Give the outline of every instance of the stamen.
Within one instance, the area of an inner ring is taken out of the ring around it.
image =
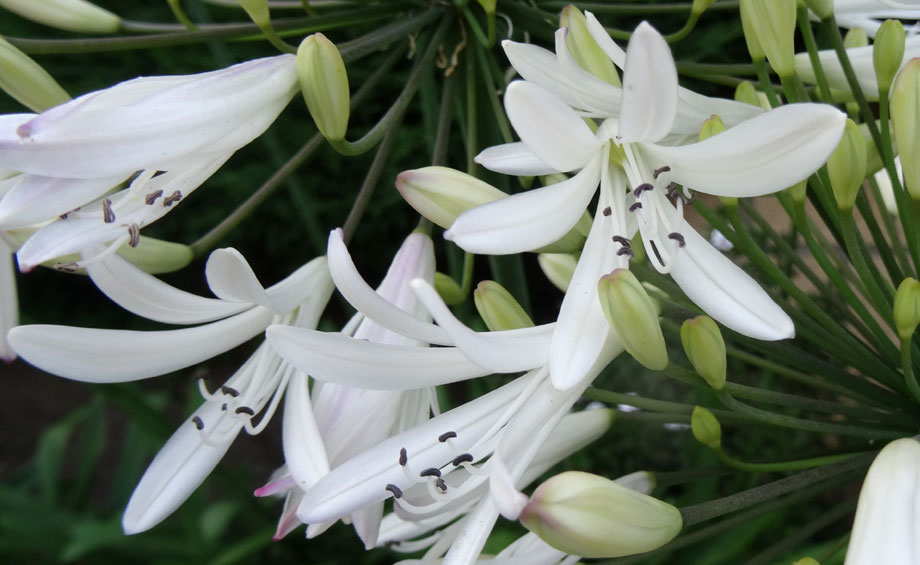
[[[668,238],[677,241],[680,248],[685,247],[685,238],[681,234],[676,232],[673,232],[668,235]]]
[[[471,463],[474,459],[473,455],[469,453],[463,453],[454,458],[450,463],[455,467],[460,465],[465,462],[469,462]]]
[[[425,477],[432,476],[440,478],[441,476],[441,471],[437,468],[431,467],[433,468],[428,468],[420,472],[419,475],[421,477]]]
[[[641,184],[633,190],[633,195],[637,198],[643,193],[641,192],[649,191],[653,189],[653,185],[646,183]]]
[[[658,249],[654,241],[652,240],[653,241],[649,241],[651,247],[659,263],[663,265],[665,263],[664,262]]]
[[[69,273],[73,273],[77,271],[79,267],[78,263],[74,262],[70,262],[66,263],[57,263],[53,266],[56,270]]]
[[[438,477],[435,481],[435,485],[443,492],[447,492],[447,485],[443,478]]]
[[[608,217],[612,214],[612,210],[610,206],[608,206],[604,208],[602,212],[603,214],[603,216]]]
[[[170,207],[174,203],[179,201],[182,197],[182,192],[177,190],[164,199],[162,203],[164,207]]]
[[[440,443],[444,443],[448,440],[452,438],[456,438],[457,437],[457,433],[453,431],[449,431],[442,434],[437,438]]]
[[[133,223],[128,226],[129,242],[129,246],[133,247],[137,247],[139,244],[139,226]]]
[[[403,467],[407,465],[407,457],[408,459],[406,447],[405,449],[404,447],[400,449],[399,460],[398,458],[399,465]]]
[[[617,252],[617,256],[622,256],[627,255],[631,258],[632,258],[636,257],[632,249],[628,247],[621,247]]]
[[[387,484],[385,489],[393,494],[394,498],[398,499],[402,497],[403,493],[401,489],[397,486],[393,484]]]
[[[192,421],[195,426],[197,430],[203,430],[205,426],[203,420],[198,416],[193,416]]]
[[[642,208],[642,204],[639,202],[634,202],[629,208],[629,212],[633,212],[637,210]]]
[[[252,408],[251,408],[247,406],[240,406],[235,409],[235,413],[238,414],[246,414],[250,416],[254,416],[256,414],[255,413]]]
[[[232,387],[225,385],[224,385],[220,387],[221,392],[225,394],[229,395],[233,397],[238,397],[240,393],[239,392],[239,391]]]
[[[112,201],[109,199],[105,199],[102,204],[103,210],[103,217],[104,223],[112,223],[117,219],[112,208]]]
[[[622,236],[618,235],[613,235],[612,240],[616,243],[618,243],[624,247],[631,248],[631,241],[626,238]]]
[[[150,193],[145,196],[145,205],[153,205],[158,198],[163,194],[163,190],[157,190]]]
[[[222,412],[223,411],[226,411],[228,409],[228,405],[227,403],[223,403],[221,407]]]
[[[669,172],[671,170],[669,166],[662,166],[654,171],[653,174],[653,179],[657,179],[659,175],[665,172]]]

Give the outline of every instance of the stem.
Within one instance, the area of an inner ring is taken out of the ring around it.
[[[766,549],[758,553],[754,558],[747,562],[748,565],[760,565],[774,562],[779,557],[783,556],[819,531],[846,516],[856,507],[858,501],[854,498],[843,501],[803,526],[788,534]]]
[[[849,453],[810,458],[791,461],[767,463],[754,463],[744,462],[731,457],[727,454],[719,447],[714,450],[718,458],[726,465],[735,469],[743,471],[760,472],[777,472],[809,469],[826,465],[845,460],[865,452]]]
[[[690,15],[681,29],[664,37],[668,44],[674,43],[686,37],[694,28],[701,14],[691,11]]]
[[[445,78],[437,121],[437,126],[435,138],[432,151],[432,165],[441,165],[445,164],[448,147],[448,143],[450,138],[452,104],[456,82],[456,72]]]
[[[770,79],[767,65],[765,60],[754,61],[754,67],[758,78],[771,107],[776,107],[780,106],[780,102],[778,98],[774,87]]]
[[[187,16],[181,6],[179,0],[168,0],[167,2],[169,7],[177,21],[185,28],[193,31],[198,29],[197,25]]]
[[[868,264],[859,241],[859,236],[856,229],[851,209],[841,213],[841,225],[847,252],[860,278],[869,292],[872,303],[879,315],[886,320],[892,321],[892,310],[891,301],[895,290],[888,285],[882,289],[877,278],[879,270]]]
[[[908,338],[902,338],[900,344],[902,368],[907,386],[911,393],[918,402],[920,402],[920,384],[918,384],[916,376],[913,370],[911,358],[911,340],[909,336]]]
[[[798,26],[806,47],[811,65],[814,71],[817,85],[819,90],[821,100],[828,103],[832,100],[829,86],[822,66],[820,60],[817,47],[809,19],[807,6],[801,5],[798,9],[797,20]]]
[[[370,167],[366,175],[358,194],[355,199],[343,226],[343,241],[348,244],[365,212],[385,166],[397,133],[397,127],[402,117],[401,113],[389,133],[385,136],[380,144]]]

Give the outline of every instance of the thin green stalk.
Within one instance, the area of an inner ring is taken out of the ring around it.
[[[665,36],[666,43],[674,43],[686,37],[694,28],[699,19],[700,13],[692,12],[681,29],[671,34]]]
[[[895,261],[896,259],[897,270],[890,273],[892,280],[903,280],[905,273],[912,271],[910,261],[901,239],[903,232],[894,222],[892,216],[886,208],[874,175],[870,175],[867,179],[869,189],[872,195],[872,199],[878,209],[887,237],[873,235],[873,237],[877,237],[890,244]]]
[[[627,15],[651,15],[683,13],[689,11],[693,5],[689,2],[659,3],[636,2],[632,3],[606,2],[581,2],[577,5],[583,10],[598,14]],[[738,10],[739,0],[728,0],[713,3],[706,12],[724,10]],[[553,1],[539,2],[542,6],[558,10],[572,3],[566,0]]]
[[[901,339],[901,345],[900,343],[902,369],[907,386],[911,393],[918,402],[920,402],[920,387],[913,369],[911,358],[911,340],[909,337],[905,339]]]
[[[446,158],[450,136],[451,124],[451,114],[454,92],[457,79],[455,72],[445,79],[440,102],[435,139],[432,150],[432,165],[444,165],[446,162]]]
[[[610,404],[621,404],[653,412],[666,413],[670,415],[677,414],[687,418],[687,423],[695,405],[653,399],[601,389],[591,386],[582,394],[586,398]],[[721,421],[732,423],[750,423],[750,419],[728,411],[713,408],[712,413]],[[617,417],[635,415],[637,412],[618,412]]]
[[[464,135],[466,162],[466,167],[465,169],[468,174],[474,174],[476,166],[474,159],[478,151],[477,100],[476,91],[477,63],[478,57],[469,56],[469,51],[465,57],[466,67],[466,86],[465,99],[466,115]]]
[[[187,29],[193,31],[198,29],[197,25],[187,16],[181,6],[179,0],[166,0],[171,11],[178,22]]]
[[[857,272],[870,294],[870,299],[877,312],[885,320],[892,320],[892,301],[895,290],[887,283],[883,289],[878,279],[878,270],[874,265],[870,266],[863,252],[851,210],[841,213],[841,221],[846,249],[852,263]]]
[[[764,60],[754,62],[754,67],[758,78],[762,88],[767,97],[770,106],[774,108],[780,106],[780,102],[775,89],[770,79],[767,64],[765,60]]]
[[[493,111],[497,125],[505,143],[509,143],[514,140],[509,123],[498,95],[499,89],[497,89],[490,70],[490,64],[495,64],[494,58],[488,57],[484,48],[476,42],[473,46],[475,50],[480,72],[483,79],[485,91],[487,92],[487,99]]]
[[[384,137],[379,146],[366,176],[343,225],[343,239],[346,244],[350,242],[365,212],[385,166],[397,133],[398,125],[402,118],[402,114],[400,114],[393,127]]]
[[[713,450],[721,462],[730,467],[741,471],[758,472],[778,472],[802,470],[809,469],[826,465],[851,458],[865,452],[848,453],[832,455],[788,461],[765,463],[753,463],[741,461],[730,456],[720,447]]]
[[[814,71],[817,84],[821,100],[830,103],[832,99],[828,82],[818,55],[818,50],[811,26],[808,10],[806,6],[803,4],[798,6],[797,21],[798,27],[805,44],[811,66]]]
[[[837,521],[849,515],[857,505],[857,500],[855,497],[840,502],[832,508],[822,513],[816,518],[780,539],[748,561],[746,565],[763,565],[776,562],[775,560],[785,555],[818,532]]]
[[[856,206],[870,233],[874,245],[892,281],[901,281],[904,277],[903,272],[892,249],[894,243],[899,242],[900,233],[898,233],[892,242],[884,235],[866,194],[862,192],[857,196]],[[878,215],[887,220],[888,214],[884,207],[880,205]],[[870,175],[870,190],[875,178]],[[904,249],[899,247],[902,254]]]

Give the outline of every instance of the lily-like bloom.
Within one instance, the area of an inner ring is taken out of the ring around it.
[[[635,30],[627,50],[620,117],[605,119],[594,133],[572,107],[553,92],[529,81],[512,82],[505,94],[505,109],[522,142],[488,149],[476,159],[491,170],[521,175],[553,172],[576,172],[569,180],[488,203],[461,214],[444,236],[469,252],[503,254],[534,250],[561,237],[579,220],[600,184],[599,204],[592,227],[562,305],[549,355],[550,370],[554,384],[563,390],[580,381],[593,364],[608,353],[611,331],[597,300],[597,280],[612,269],[629,267],[630,241],[638,226],[650,262],[662,273],[670,273],[689,298],[720,323],[740,333],[760,339],[773,340],[791,337],[795,333],[791,320],[754,281],[692,229],[681,216],[685,197],[672,183],[713,195],[739,197],[763,195],[792,185],[814,172],[834,150],[844,127],[844,114],[827,105],[793,104],[756,116],[704,141],[681,147],[662,143],[672,130],[681,103],[675,66],[665,40],[645,22]],[[602,47],[614,43],[605,33],[592,35]]]
[[[867,565],[881,563],[888,565],[906,565],[917,563],[920,558],[920,539],[916,534],[920,525],[920,442],[915,438],[902,438],[889,443],[878,454],[869,469],[861,490],[846,557],[847,565]]]
[[[46,325],[19,326],[10,331],[9,340],[15,352],[40,369],[68,378],[97,383],[130,381],[160,375],[192,365],[233,348],[259,334],[272,322],[314,328],[333,290],[324,256],[313,260],[276,285],[264,289],[243,257],[232,248],[213,251],[206,266],[207,281],[217,299],[198,296],[175,288],[138,269],[116,254],[86,264],[88,275],[107,296],[127,310],[152,320],[174,324],[203,324],[188,328],[162,331],[125,331]],[[265,342],[219,390],[210,393],[201,382],[200,387],[206,402],[177,430],[152,461],[130,499],[122,521],[126,534],[138,533],[153,527],[176,509],[212,471],[241,430],[257,435],[268,423],[290,382],[299,378],[297,370],[279,358]]]
[[[245,62],[219,71],[194,75],[145,77],[124,82],[105,90],[90,93],[39,114],[16,114],[0,116],[0,167],[21,173],[0,181],[0,229],[44,225],[16,252],[21,270],[26,271],[47,260],[83,250],[98,242],[116,248],[127,242],[136,246],[139,230],[166,214],[215,172],[235,151],[262,133],[287,104],[297,89],[295,61],[291,54]]]

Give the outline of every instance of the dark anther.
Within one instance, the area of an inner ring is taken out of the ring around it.
[[[436,486],[443,492],[446,492],[447,488],[447,485],[443,478],[437,478],[435,482]]]
[[[421,477],[426,477],[430,476],[441,477],[441,471],[437,468],[431,467],[433,468],[428,468],[420,472],[419,475]]]
[[[438,437],[438,441],[442,443],[444,443],[449,439],[454,438],[458,437],[457,436],[456,432],[450,431],[449,431],[442,434]]]
[[[626,238],[622,236],[618,235],[614,235],[612,238],[613,242],[618,243],[623,246],[628,248],[631,247],[631,241]]]
[[[405,466],[407,463],[407,459],[408,457],[406,448],[402,448],[401,447],[398,461],[400,466]]]
[[[681,248],[685,247],[685,240],[683,236],[679,233],[675,232],[673,232],[668,235],[668,238],[677,241],[679,245]]]
[[[642,192],[649,191],[653,189],[653,185],[646,183],[641,184],[633,190],[633,194],[637,199],[641,194]]]
[[[685,199],[685,204],[690,205],[696,200],[696,194],[695,192],[691,192],[689,199]]]
[[[129,241],[129,245],[132,247],[137,247],[139,244],[139,225],[131,223],[128,227]]]
[[[635,210],[640,209],[642,208],[642,204],[640,202],[636,202],[630,206],[629,209],[630,212],[634,212]]]
[[[163,200],[163,207],[170,207],[174,203],[179,201],[183,197],[180,191],[177,190]]]
[[[234,388],[229,386],[224,385],[220,387],[221,392],[222,392],[233,397],[238,397],[240,393],[239,392],[239,391]]]
[[[162,175],[166,173],[168,171],[157,170],[151,177],[151,178],[155,178]]]
[[[668,166],[664,166],[657,169],[653,172],[653,178],[657,180],[658,176],[663,173],[666,172],[670,171],[670,167]]]
[[[69,262],[67,263],[58,263],[54,265],[54,268],[59,271],[70,273],[76,272],[80,266],[75,262]]]
[[[69,212],[59,215],[59,218],[62,220],[66,220],[70,213],[71,212]]]
[[[254,416],[255,414],[253,410],[249,407],[245,406],[241,406],[237,408],[236,407],[235,413],[238,414],[246,414],[250,416]]]
[[[664,262],[657,247],[657,246],[654,241],[650,241],[651,247],[659,263],[663,264]]]
[[[632,258],[636,257],[635,256],[635,255],[631,248],[627,247],[621,247],[617,252],[618,257],[619,256],[628,255]]]
[[[451,462],[453,466],[458,466],[465,462],[473,462],[474,458],[471,453],[464,453],[455,457]]]
[[[228,407],[227,403],[223,403],[221,407],[222,412],[223,411],[225,411],[229,408]]]
[[[204,423],[202,419],[198,416],[194,416],[192,419],[193,424],[195,425],[196,429],[201,430],[205,428]]]
[[[612,210],[611,207],[607,206],[609,207],[605,207],[602,212],[605,217],[609,216],[612,214]]]
[[[387,484],[385,489],[393,494],[394,498],[401,498],[403,494],[401,489],[397,486],[393,484]]]
[[[115,221],[116,217],[112,209],[112,203],[110,199],[105,199],[102,204],[103,210],[103,218],[105,223],[112,223]]]
[[[157,190],[150,193],[145,196],[145,204],[149,205],[153,205],[158,198],[163,194],[163,190]]]

